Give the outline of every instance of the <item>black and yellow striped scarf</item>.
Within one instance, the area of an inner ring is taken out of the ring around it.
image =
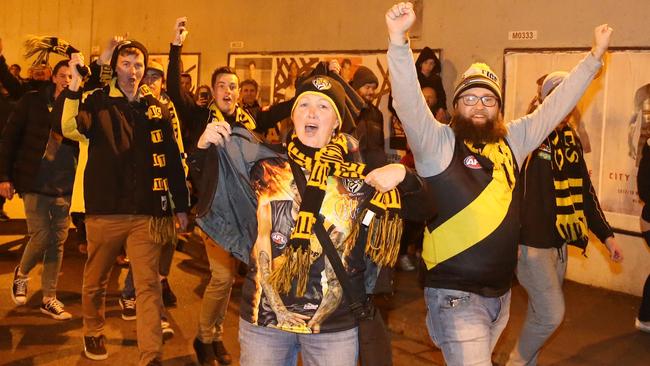
[[[167,176],[167,158],[165,154],[165,147],[162,126],[163,111],[149,87],[143,84],[139,89],[140,99],[146,103],[147,107],[146,117],[149,122],[149,127],[153,173],[152,190],[159,196],[160,202],[160,211],[153,214],[150,221],[149,230],[155,243],[163,244],[176,239],[174,222],[172,215],[172,204],[169,192],[169,186]]]
[[[251,115],[238,105],[237,104],[235,111],[235,119],[236,123],[241,123],[247,130],[253,131],[256,127],[256,123],[254,119]],[[215,101],[213,100],[208,107],[210,111],[210,116],[208,122],[217,121],[226,121],[222,113],[219,109]]]
[[[351,162],[344,160],[348,153],[348,141],[344,134],[336,134],[325,147],[318,149],[308,147],[300,142],[294,132],[288,147],[288,155],[291,160],[310,173],[302,199],[296,223],[284,254],[286,259],[281,266],[274,270],[269,281],[279,293],[286,293],[290,291],[293,279],[297,279],[296,295],[300,297],[305,293],[312,259],[310,251],[310,241],[313,235],[313,227],[316,222],[326,193],[328,176],[353,179],[363,179],[369,171],[365,164]],[[402,230],[402,223],[399,214],[401,207],[400,195],[397,188],[385,193],[375,192],[366,210],[359,215],[360,220],[367,215],[372,216],[368,229],[368,238],[365,250],[371,260],[381,265],[394,264],[397,257]],[[358,224],[354,228],[345,245],[350,247],[354,245],[358,234]],[[367,212],[372,211],[374,215]]]
[[[551,162],[555,195],[556,217],[556,228],[560,236],[569,244],[583,245],[588,242],[588,227],[584,212],[583,177],[583,155],[577,135],[570,126],[566,124],[563,128],[554,130],[546,140],[551,148]]]

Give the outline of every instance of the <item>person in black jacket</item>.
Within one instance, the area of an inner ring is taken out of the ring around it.
[[[161,285],[158,277],[159,261],[162,244],[176,235],[172,216],[175,212],[181,231],[186,228],[189,199],[179,150],[175,140],[168,109],[159,102],[146,85],[140,85],[147,63],[147,49],[135,40],[121,41],[115,48],[111,60],[114,76],[108,86],[82,95],[79,90],[82,79],[75,67],[84,63],[82,54],[73,54],[70,63],[73,77],[63,102],[57,105],[61,114],[61,125],[64,136],[74,138],[83,135],[89,140],[88,161],[84,173],[84,190],[88,247],[88,259],[85,266],[82,293],[82,307],[84,318],[84,353],[91,360],[100,360],[108,358],[103,332],[104,320],[104,304],[109,273],[116,257],[124,245],[131,262],[138,301],[137,336],[140,353],[139,365],[159,364],[162,357],[161,301]]]
[[[378,86],[378,79],[374,73],[368,68],[364,66],[359,66],[355,72],[349,85],[363,98],[365,105],[361,110],[357,123],[354,135],[359,141],[359,148],[365,163],[374,168],[378,168],[387,164],[387,157],[384,148],[383,117],[382,113],[373,103],[375,96],[375,92]]]
[[[589,240],[588,231],[592,231],[606,246],[613,261],[618,262],[623,259],[622,252],[618,246],[611,228],[606,220],[591,182],[578,135],[568,123],[569,115],[527,159],[522,170],[522,180],[525,186],[521,215],[521,237],[517,270],[517,278],[528,294],[528,308],[525,322],[520,336],[507,365],[535,365],[542,346],[563,320],[565,308],[562,286],[567,266],[567,245],[572,245],[585,249]],[[540,103],[569,75],[563,72],[555,72],[547,75],[541,87]]]
[[[71,76],[66,60],[55,65],[53,80],[38,91],[27,92],[18,102],[4,129],[0,146],[0,195],[10,200],[17,191],[24,201],[26,220],[30,237],[24,251],[19,265],[15,268],[12,289],[12,298],[17,305],[24,305],[27,300],[27,282],[29,273],[41,260],[44,267],[42,277],[43,304],[40,311],[58,320],[66,320],[71,318],[71,314],[65,311],[63,305],[56,297],[56,286],[63,255],[63,246],[67,237],[69,222],[68,216],[75,169],[75,159],[76,147],[74,142],[64,139],[51,122],[51,112],[54,101],[68,85]]]
[[[440,61],[433,50],[428,47],[424,47],[421,52],[420,52],[416,61],[416,68],[419,82],[421,86],[427,85],[431,85],[435,91],[437,98],[437,103],[431,110],[436,111],[441,108],[445,111],[447,110],[446,99],[446,95],[440,75],[441,71],[441,65]]]
[[[637,185],[639,197],[644,203],[640,223],[642,235],[646,243],[650,246],[650,156],[650,139],[648,139],[644,145],[642,150],[637,177]],[[645,282],[642,299],[639,311],[638,316],[635,320],[635,327],[644,332],[650,333],[650,275],[648,275]]]

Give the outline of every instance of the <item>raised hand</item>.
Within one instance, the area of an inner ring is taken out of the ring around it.
[[[76,66],[78,65],[82,67],[84,66],[84,58],[83,54],[79,53],[73,53],[68,64],[72,75],[72,79],[67,87],[71,91],[78,91],[81,85],[82,79],[83,81],[83,76],[79,72]]]
[[[392,43],[400,45],[406,43],[406,34],[415,21],[416,17],[414,12],[412,3],[408,2],[402,2],[396,4],[387,11],[385,18],[389,34],[389,37]]]
[[[110,64],[112,56],[114,50],[120,42],[128,38],[128,32],[124,35],[116,35],[110,38],[107,43],[105,47],[99,57],[97,63],[100,65],[106,65]]]
[[[187,30],[187,17],[180,17],[176,19],[174,29],[174,39],[172,44],[178,46],[182,46],[183,43],[189,32]]]
[[[611,36],[613,29],[606,24],[598,25],[594,30],[594,43],[591,53],[597,58],[601,58],[607,50],[609,46]]]

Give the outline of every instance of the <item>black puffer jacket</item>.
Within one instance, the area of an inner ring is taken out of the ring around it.
[[[37,180],[37,176],[53,125],[54,115],[51,111],[53,104],[54,85],[50,83],[39,90],[27,92],[18,102],[13,112],[10,116],[4,129],[0,141],[0,182],[12,182],[18,193],[31,192]],[[71,145],[76,147],[76,142],[64,138],[62,143]]]

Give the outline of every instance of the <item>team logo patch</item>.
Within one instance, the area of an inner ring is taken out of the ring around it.
[[[332,85],[331,84],[327,79],[320,77],[316,77],[312,82],[315,87],[320,91],[326,90],[330,89]]]
[[[360,190],[363,185],[363,180],[357,179],[352,179],[344,178],[343,180],[343,184],[347,191],[351,193],[356,193]]]
[[[470,155],[466,157],[463,162],[465,166],[471,169],[482,169],[482,167],[474,155]]]
[[[279,249],[281,249],[287,244],[288,240],[287,236],[279,232],[273,232],[271,235],[271,240],[276,244],[282,248]]]

